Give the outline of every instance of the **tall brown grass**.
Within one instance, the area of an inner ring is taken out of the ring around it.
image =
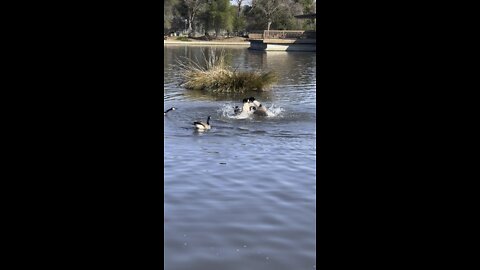
[[[202,51],[204,57],[203,61],[195,61],[189,58],[184,58],[184,62],[179,60],[177,62],[181,70],[181,75],[183,78],[183,82],[181,85],[188,89],[195,90],[204,90],[214,92],[230,92],[239,93],[247,91],[264,91],[269,89],[277,80],[277,76],[272,72],[248,71],[238,71],[226,64],[226,56],[223,50],[219,53],[211,49],[207,57],[204,51]]]

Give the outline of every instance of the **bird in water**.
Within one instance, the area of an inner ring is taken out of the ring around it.
[[[243,99],[243,104],[242,108],[239,108],[239,106],[235,106],[234,109],[235,116],[236,115],[237,115],[243,112],[244,111],[248,111],[249,109],[249,108],[250,103],[247,98]]]
[[[235,106],[234,109],[234,114],[236,115],[240,113],[241,111],[241,109],[237,106]]]
[[[167,110],[164,112],[164,116],[166,116],[169,111],[173,111],[177,109],[175,107],[171,107],[171,108]]]
[[[258,101],[253,97],[251,97],[247,99],[256,106],[256,110],[254,112],[255,115],[264,116],[268,116],[268,111],[266,107],[265,107]]]
[[[257,108],[256,106],[256,109],[254,113],[255,115],[264,116],[268,116],[268,112],[266,108],[267,107],[264,107],[261,103],[260,106],[259,104]]]
[[[243,105],[241,109],[237,106],[234,107],[234,114],[237,116],[247,117],[253,113],[256,108],[252,104],[249,99],[245,98],[244,100],[243,98]]]
[[[211,116],[208,116],[206,124],[205,122],[195,122],[193,123],[196,129],[200,131],[208,130],[211,129],[211,126],[209,122],[211,118]]]

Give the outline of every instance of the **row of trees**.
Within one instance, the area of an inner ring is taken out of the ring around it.
[[[205,35],[214,34],[218,37],[223,31],[229,35],[241,35],[247,32],[266,29],[287,30],[307,30],[315,28],[313,20],[299,20],[294,17],[296,15],[312,13],[316,12],[316,0],[249,0],[251,1],[239,0],[232,1],[226,0],[164,0],[164,33],[183,31],[185,30],[192,35]]]

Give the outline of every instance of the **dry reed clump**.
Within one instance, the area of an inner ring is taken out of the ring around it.
[[[268,89],[271,85],[277,81],[277,77],[273,72],[243,71],[234,70],[225,64],[225,55],[223,51],[219,54],[217,54],[212,50],[207,58],[204,54],[204,65],[187,58],[185,62],[177,61],[181,69],[181,74],[183,78],[183,82],[182,84],[185,88],[193,90],[205,90],[213,92],[243,92],[248,90],[263,91]]]

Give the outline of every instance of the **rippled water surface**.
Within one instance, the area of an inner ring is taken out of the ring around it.
[[[202,58],[202,51],[208,47],[194,47],[168,45],[164,47],[164,95],[165,109],[175,106],[177,110],[164,115],[164,150],[165,266],[167,270],[267,270],[286,270],[315,269],[316,261],[316,103],[316,54],[306,52],[266,52],[250,51],[245,47],[231,48],[233,46],[222,48],[228,55],[227,60],[240,70],[274,70],[280,79],[268,93],[247,93],[239,95],[210,95],[186,90],[178,86],[180,79],[176,62],[179,57]],[[254,96],[272,111],[272,116],[237,119],[231,116],[234,105],[241,105],[242,98]],[[205,121],[208,115],[212,116],[211,123],[212,129],[203,133],[194,132],[192,122],[198,120]]]

